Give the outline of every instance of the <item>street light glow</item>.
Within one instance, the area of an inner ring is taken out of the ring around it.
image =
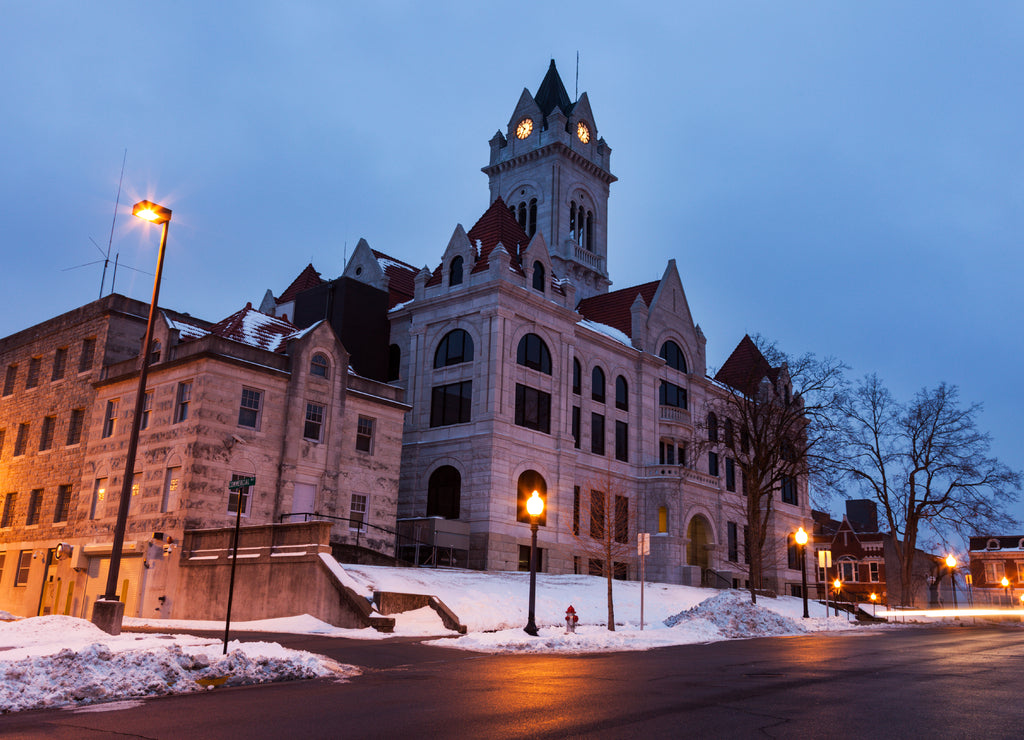
[[[951,569],[957,565],[957,560],[953,554],[949,554],[945,560],[946,565]]]
[[[808,535],[802,526],[796,531],[795,537],[796,543],[802,546],[808,542]]]
[[[839,589],[841,589],[842,585],[842,581],[838,578],[836,578],[833,583],[834,588],[838,590]]]
[[[134,205],[132,211],[133,215],[147,221],[158,224],[163,224],[169,222],[172,214],[171,210],[147,200],[143,200]]]
[[[1008,588],[1009,586],[1009,582],[1008,578],[1004,576],[1001,580],[1001,584],[1003,588]]]
[[[528,514],[532,517],[538,517],[543,513],[544,507],[544,501],[540,496],[538,491],[534,490],[526,504]]]

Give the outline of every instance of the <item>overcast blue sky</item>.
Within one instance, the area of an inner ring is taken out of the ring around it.
[[[524,86],[534,92],[553,57],[572,96],[579,51],[579,91],[588,91],[599,133],[613,149],[608,258],[615,288],[659,278],[668,259],[676,258],[693,314],[708,338],[708,365],[718,367],[745,332],[763,332],[789,351],[839,355],[859,374],[877,370],[900,398],[943,380],[960,386],[965,400],[985,402],[983,425],[996,436],[995,450],[1009,465],[1024,469],[1018,422],[1024,413],[1020,390],[1024,193],[1021,138],[1024,5],[1014,2],[807,2],[593,3],[297,2],[57,3],[0,1],[0,78],[2,82],[0,217],[7,310],[0,318],[2,336],[99,297],[102,264],[68,269],[101,258],[108,243],[123,154],[128,158],[112,248],[124,266],[152,272],[158,232],[127,215],[133,201],[147,196],[174,209],[161,302],[215,321],[287,284],[310,260],[327,277],[336,277],[358,239],[415,265],[435,265],[456,223],[471,226],[487,206],[487,141],[506,124]],[[120,268],[115,290],[147,301],[152,276]]]

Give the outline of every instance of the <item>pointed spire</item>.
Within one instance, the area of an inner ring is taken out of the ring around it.
[[[535,101],[546,117],[557,107],[567,116],[571,113],[573,105],[556,68],[555,62],[552,58],[547,72],[534,97]]]

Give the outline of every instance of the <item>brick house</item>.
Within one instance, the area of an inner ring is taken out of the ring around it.
[[[970,538],[969,564],[974,598],[980,603],[1020,606],[1019,596],[1024,592],[1024,536],[1020,535],[1010,536],[976,536]],[[1004,587],[1001,580],[1005,577],[1008,581],[1008,586]]]

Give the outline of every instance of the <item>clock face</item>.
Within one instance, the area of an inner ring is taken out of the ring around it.
[[[523,140],[531,135],[533,128],[533,121],[529,117],[525,117],[517,124],[516,131],[516,135],[518,139]]]
[[[579,139],[582,143],[589,143],[590,139],[590,130],[588,125],[584,122],[580,121],[577,127],[577,135]]]

